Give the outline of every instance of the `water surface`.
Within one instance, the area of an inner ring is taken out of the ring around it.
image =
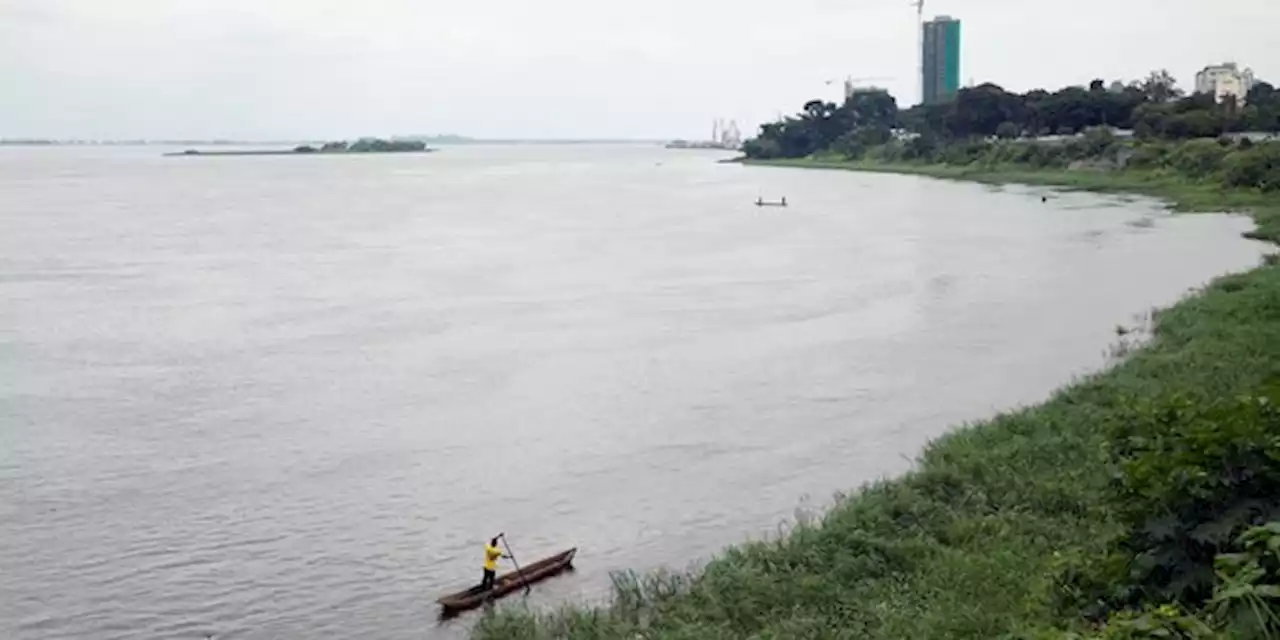
[[[1255,265],[1263,247],[1239,238],[1248,221],[1224,216],[1171,217],[1152,202],[1063,193],[1042,204],[1039,191],[889,176],[719,165],[713,153],[642,147],[453,147],[436,154],[350,157],[161,158],[155,149],[0,149],[0,601],[0,636],[7,638],[413,638],[460,635],[470,619],[436,627],[433,597],[478,581],[482,540],[504,530],[525,563],[569,546],[580,546],[577,572],[539,585],[529,601],[539,606],[602,596],[611,570],[685,566],[734,542],[771,533],[800,506],[827,502],[833,492],[906,469],[924,442],[958,423],[1039,399],[1074,375],[1101,367],[1115,328],[1218,274]],[[760,198],[788,197],[786,209],[752,206]]]

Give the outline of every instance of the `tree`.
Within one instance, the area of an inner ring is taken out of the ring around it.
[[[913,132],[923,134],[927,133],[936,136],[948,136],[947,119],[954,106],[950,103],[920,104],[899,114],[899,126]]]
[[[849,117],[849,124],[853,127],[874,127],[890,129],[897,125],[898,117],[898,107],[895,99],[886,91],[867,91],[855,93],[847,99],[842,109]]]
[[[744,148],[749,157],[774,158],[793,158],[807,156],[825,147],[824,141],[818,136],[817,123],[809,117],[819,109],[811,106],[814,100],[805,105],[812,108],[812,113],[808,110],[799,118],[786,118],[777,122],[762,125],[760,135],[754,140],[758,143]],[[753,155],[753,151],[765,153],[769,155]],[[765,145],[763,141],[770,141]]]
[[[1255,105],[1270,105],[1280,101],[1280,96],[1274,86],[1266,82],[1260,81],[1255,83],[1246,95],[1245,103]]]
[[[1204,137],[1216,137],[1229,130],[1236,128],[1234,116],[1220,105],[1215,104],[1210,96],[1199,95],[1190,97],[1176,103],[1147,103],[1142,105],[1134,112],[1135,132],[1141,137],[1164,137],[1178,139]]]
[[[803,110],[804,114],[812,121],[819,121],[828,116],[831,109],[830,104],[821,100],[811,100],[804,105]]]
[[[1214,109],[1217,103],[1213,94],[1207,93],[1195,93],[1190,96],[1176,102],[1173,107],[1174,113],[1187,113],[1195,111],[1202,111]]]
[[[1051,131],[1048,121],[1048,114],[1046,110],[1046,106],[1052,94],[1042,89],[1035,89],[1023,95],[1023,112],[1025,116],[1023,126],[1032,136],[1042,135]]]
[[[795,116],[761,126],[759,135],[744,146],[744,151],[752,158],[780,158],[803,157],[828,149],[853,158],[891,141],[896,127],[919,134],[926,141],[897,146],[885,152],[894,157],[944,159],[949,162],[965,162],[980,151],[969,142],[972,138],[1034,136],[1055,132],[1069,136],[1098,127],[1132,128],[1142,138],[1218,138],[1222,133],[1246,129],[1280,131],[1280,90],[1261,82],[1249,92],[1245,105],[1216,104],[1212,95],[1197,94],[1182,98],[1173,77],[1163,69],[1140,81],[1108,89],[1100,78],[1087,86],[1066,87],[1053,92],[1038,88],[1018,95],[991,83],[960,90],[953,101],[900,110],[893,96],[884,91],[856,92],[839,105],[819,99],[806,102]],[[1081,153],[1091,153],[1089,141],[1077,147]],[[1056,156],[1042,160],[1052,164],[1062,159]]]
[[[761,159],[772,159],[783,157],[780,144],[774,138],[763,135],[747,140],[743,145],[743,151],[746,156],[750,158]]]
[[[953,109],[948,120],[948,128],[954,137],[982,136],[994,135],[1002,122],[1020,122],[1025,120],[1023,101],[1019,96],[1007,92],[1000,86],[988,83],[977,87],[960,90],[953,103]]]
[[[1239,98],[1235,95],[1229,94],[1225,96],[1221,105],[1221,109],[1229,128],[1236,121],[1238,121],[1240,114],[1240,109]]]
[[[859,159],[865,154],[868,148],[861,140],[857,131],[849,131],[838,138],[832,145],[832,150],[842,155],[847,159]]]
[[[1241,115],[1241,128],[1254,130],[1271,132],[1280,131],[1280,91],[1267,82],[1258,82],[1250,90],[1245,98],[1245,105]]]
[[[1049,130],[1061,133],[1073,134],[1087,127],[1102,124],[1101,112],[1097,106],[1105,94],[1092,94],[1079,87],[1068,87],[1045,98],[1040,108],[1046,126]]]
[[[1176,79],[1165,69],[1150,72],[1147,78],[1140,82],[1139,86],[1149,101],[1159,103],[1169,102],[1182,96],[1183,92],[1176,87]]]
[[[1007,121],[1001,123],[996,130],[996,136],[1002,139],[1011,139],[1016,138],[1022,133],[1018,125],[1012,122]]]

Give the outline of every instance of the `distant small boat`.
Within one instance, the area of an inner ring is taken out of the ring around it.
[[[788,206],[785,196],[778,201],[766,201],[760,198],[755,202],[756,206],[760,207],[769,206],[775,206],[784,207]]]
[[[577,548],[575,547],[521,568],[521,570],[505,573],[495,579],[493,588],[485,590],[478,585],[469,589],[441,597],[437,601],[441,606],[442,615],[447,616],[478,607],[491,600],[496,599],[557,574],[571,567]]]

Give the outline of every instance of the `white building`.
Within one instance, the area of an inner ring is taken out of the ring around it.
[[[1226,62],[1220,65],[1207,66],[1196,75],[1196,92],[1213,94],[1217,102],[1221,102],[1228,96],[1235,96],[1238,104],[1243,104],[1246,95],[1255,83],[1254,73],[1248,68],[1241,70],[1235,62]]]

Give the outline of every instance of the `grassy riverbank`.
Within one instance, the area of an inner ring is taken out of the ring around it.
[[[1213,476],[1256,442],[1245,437],[1277,425],[1236,406],[1217,407],[1220,399],[1275,396],[1270,389],[1280,378],[1280,267],[1267,263],[1250,272],[1221,279],[1157,316],[1153,340],[1111,369],[1071,385],[1039,405],[957,429],[929,444],[912,473],[866,487],[837,506],[819,524],[799,527],[780,540],[750,543],[728,550],[697,575],[620,579],[614,605],[603,609],[573,608],[535,615],[512,605],[484,618],[473,631],[476,638],[955,638],[1095,636],[1128,637],[1126,611],[1165,605],[1140,625],[1231,625],[1200,610],[1195,598],[1159,595],[1158,584],[1136,573],[1146,549],[1136,535],[1154,515],[1187,511],[1187,496],[1213,506],[1199,523],[1228,523],[1217,535],[1234,537],[1244,526],[1213,509],[1230,509],[1230,499]],[[1280,239],[1280,202],[1250,189],[1230,190],[1157,172],[1089,172],[1024,168],[800,160],[769,160],[768,165],[906,173],[989,182],[1013,182],[1159,195],[1186,210],[1250,209],[1259,221],[1259,237]],[[1197,556],[1160,574],[1203,573],[1205,561]],[[1277,453],[1248,477],[1271,477]],[[1195,443],[1164,451],[1151,443]],[[1186,478],[1199,478],[1213,486],[1188,486]],[[1198,407],[1216,407],[1210,419]],[[1239,428],[1218,430],[1220,421]],[[1187,461],[1187,450],[1202,456]]]
[[[812,157],[795,159],[743,160],[744,164],[752,165],[918,175],[937,178],[997,184],[1023,184],[1102,192],[1141,194],[1165,199],[1174,210],[1186,212],[1247,212],[1254,218],[1258,228],[1250,236],[1280,243],[1280,193],[1268,193],[1255,189],[1227,188],[1213,181],[1194,179],[1169,171],[1138,169],[1119,171],[1074,170],[1063,168],[1036,168],[1019,164],[989,165],[957,165],[930,163],[884,162],[869,160],[845,160],[834,157]]]

